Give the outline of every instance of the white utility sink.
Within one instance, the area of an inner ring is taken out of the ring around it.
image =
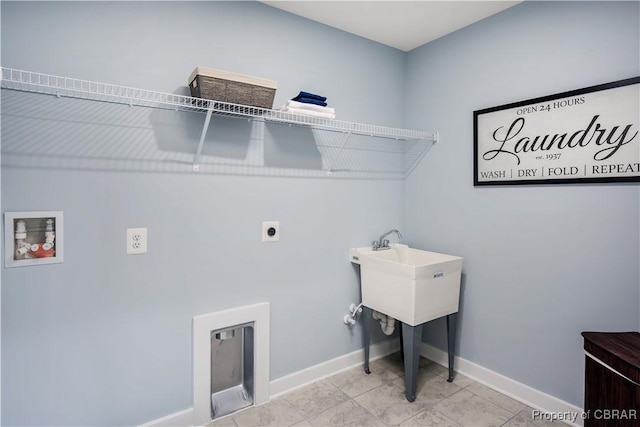
[[[361,265],[361,285],[363,305],[392,317],[408,325],[415,326],[458,311],[463,258],[409,247],[401,244],[392,244],[390,249],[374,251],[370,247],[350,249],[351,262]]]

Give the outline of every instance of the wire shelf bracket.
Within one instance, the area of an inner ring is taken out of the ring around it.
[[[200,167],[199,163],[199,159],[201,154],[205,138],[209,127],[212,114],[213,110],[208,108],[206,115],[197,150],[194,157],[193,170],[194,172],[198,172]]]

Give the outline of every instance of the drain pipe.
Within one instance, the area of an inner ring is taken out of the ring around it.
[[[382,313],[376,312],[378,311],[373,311],[372,317],[377,320],[379,320],[380,324],[382,330],[385,335],[390,335],[394,332],[396,319]]]
[[[374,310],[372,316],[372,317],[380,322],[381,329],[385,335],[391,335],[394,331],[395,327],[396,319],[382,313],[378,312]],[[345,315],[343,319],[343,322],[348,325],[356,325],[356,319],[357,314],[362,312],[363,303],[358,304],[352,303],[349,308],[349,314]]]

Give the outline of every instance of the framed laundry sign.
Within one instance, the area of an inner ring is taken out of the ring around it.
[[[628,79],[486,109],[474,111],[474,186],[491,185],[625,182],[640,182],[640,77]]]

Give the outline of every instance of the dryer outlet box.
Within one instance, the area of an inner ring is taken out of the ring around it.
[[[262,242],[274,242],[279,241],[280,231],[279,221],[264,221],[262,225]]]

